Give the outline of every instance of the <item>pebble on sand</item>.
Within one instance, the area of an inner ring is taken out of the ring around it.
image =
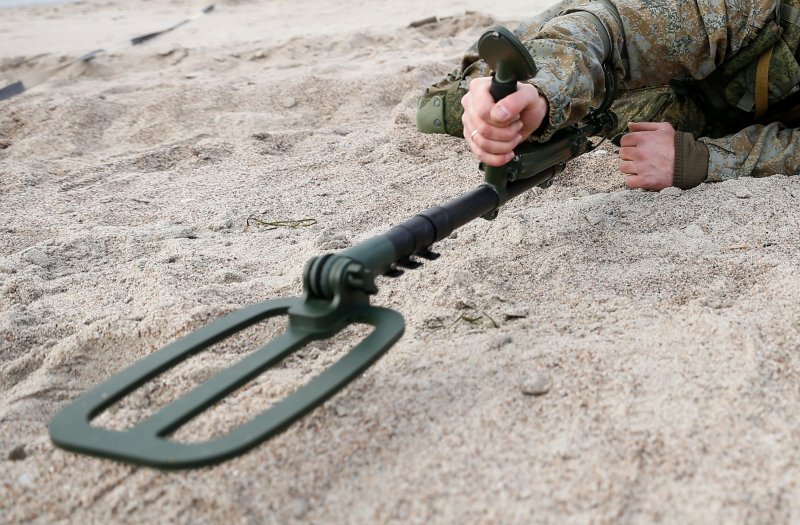
[[[18,461],[23,460],[28,456],[25,450],[24,445],[19,445],[13,449],[9,452],[8,459],[12,461]]]
[[[550,379],[542,373],[536,373],[531,377],[523,381],[520,386],[521,391],[524,395],[539,396],[546,394],[550,391],[551,385]]]

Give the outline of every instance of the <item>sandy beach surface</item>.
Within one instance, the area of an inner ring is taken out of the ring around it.
[[[647,523],[797,523],[800,518],[800,311],[800,179],[781,175],[651,193],[624,189],[614,146],[605,146],[571,163],[551,188],[533,190],[506,205],[495,221],[475,220],[436,246],[442,257],[396,279],[381,279],[373,303],[402,312],[407,324],[405,336],[363,376],[282,434],[240,457],[210,468],[169,473],[66,452],[51,444],[46,425],[60,408],[109,376],[182,335],[244,305],[302,293],[302,266],[311,257],[347,247],[475,187],[482,178],[462,139],[418,134],[414,124],[417,97],[423,88],[454,67],[464,49],[492,24],[513,24],[547,6],[547,2],[312,0],[220,1],[215,11],[140,47],[123,45],[131,37],[168,26],[201,10],[205,4],[174,0],[106,1],[0,9],[0,86],[21,79],[44,82],[0,106],[0,523],[280,523],[414,524]],[[329,344],[315,343],[180,430],[174,438],[192,443],[225,434],[321,370],[363,335],[356,327]],[[268,322],[193,359],[144,387],[97,419],[98,426],[123,429],[240,358],[281,328]],[[268,221],[309,219],[306,227],[271,229],[246,222],[253,215]],[[96,48],[108,49],[87,65],[73,60]],[[441,20],[418,27],[409,24],[433,16]]]

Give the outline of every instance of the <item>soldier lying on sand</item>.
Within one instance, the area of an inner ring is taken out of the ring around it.
[[[800,137],[793,126],[800,124],[800,65],[796,56],[800,42],[800,0],[688,1],[598,0],[563,2],[519,26],[515,32],[536,60],[538,71],[534,78],[518,85],[518,91],[497,103],[491,98],[488,66],[480,60],[474,48],[468,51],[458,69],[427,90],[421,99],[417,125],[421,131],[464,135],[477,159],[491,166],[503,165],[513,157],[513,148],[524,140],[545,141],[558,129],[577,122],[601,104],[607,89],[615,88],[617,95],[613,108],[620,120],[614,141],[620,146],[621,168],[628,187],[658,190],[672,186],[688,189],[703,183],[748,176],[788,175],[800,172]],[[605,85],[604,65],[611,70],[614,86]]]

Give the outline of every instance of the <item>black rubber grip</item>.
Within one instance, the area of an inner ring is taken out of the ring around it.
[[[477,188],[440,206],[432,207],[421,212],[405,222],[394,227],[384,234],[391,242],[395,249],[396,260],[415,254],[450,235],[454,230],[483,215],[490,212],[498,206],[497,193],[486,185],[482,185]]]
[[[491,94],[496,102],[515,92],[517,89],[517,83],[516,79],[505,81],[498,81],[496,77],[493,76],[490,90]]]
[[[392,228],[385,234],[393,244],[398,259],[415,254],[418,251],[433,244],[436,240],[436,226],[427,218],[421,215],[417,215],[403,223]]]

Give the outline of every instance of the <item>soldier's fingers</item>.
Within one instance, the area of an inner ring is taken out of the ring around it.
[[[465,129],[465,135],[476,129],[486,139],[504,142],[514,142],[522,127],[522,123],[516,118],[499,125],[489,116],[495,104],[490,92],[491,79],[473,79],[470,85],[470,91],[461,99],[464,110],[462,117]]]
[[[468,96],[469,94],[468,106],[464,106],[466,111],[467,109],[486,122],[491,120],[490,114],[495,104],[495,102],[490,92],[491,79],[486,77],[480,77],[472,80],[469,85]]]
[[[502,166],[512,160],[514,156],[513,152],[502,154],[495,154],[487,152],[480,148],[476,143],[468,139],[468,143],[474,155],[479,161],[491,166]]]
[[[638,166],[637,162],[624,160],[620,162],[620,166],[619,168],[621,172],[627,175],[638,175]]]
[[[468,141],[477,142],[478,146],[487,151],[493,153],[506,153],[515,147],[520,142],[519,130],[522,126],[521,123],[515,123],[508,128],[496,128],[482,121],[476,116],[466,111],[462,116],[463,134]]]
[[[641,188],[643,185],[642,177],[638,175],[629,174],[625,176],[625,184],[627,187],[632,189],[637,188]]]
[[[639,143],[642,137],[641,133],[631,132],[623,135],[620,141],[620,146],[625,147],[636,147]]]
[[[546,116],[547,110],[547,105],[543,106],[532,106],[523,111],[521,115],[521,120],[524,124],[520,132],[520,133],[525,139],[535,131],[540,128]]]
[[[644,154],[642,153],[640,148],[627,146],[622,146],[619,151],[619,155],[621,160],[626,161],[638,161],[643,159]]]
[[[536,101],[540,96],[536,88],[529,84],[517,83],[517,90],[499,101],[492,110],[491,117],[498,125],[502,125],[512,120],[516,120],[523,111],[534,105]]]
[[[469,141],[483,128],[485,128],[484,122],[474,112],[465,110],[462,115],[463,133],[464,137]]]
[[[477,129],[482,138],[489,140],[503,142],[515,142],[523,126],[522,122],[518,120],[505,127],[497,127],[485,122],[475,122],[475,129]]]
[[[483,123],[474,124],[475,120],[466,114],[462,117],[463,129],[463,134],[470,148],[477,159],[490,165],[501,165],[506,163],[505,157],[507,153],[512,152],[514,147],[518,144],[519,135],[512,136],[512,140],[507,142],[497,141],[487,139],[479,133]]]
[[[470,137],[472,140],[479,148],[488,153],[497,154],[505,154],[511,152],[522,140],[522,136],[518,134],[514,135],[508,140],[502,141],[492,140],[483,136],[478,128],[477,132],[471,132]]]
[[[653,131],[664,130],[672,128],[671,124],[664,122],[629,122],[628,127],[631,132],[646,131]]]
[[[518,83],[518,91],[507,97],[498,103],[492,113],[493,118],[499,107],[504,107],[506,111],[511,112],[521,120],[524,124],[520,132],[525,139],[535,131],[540,128],[547,115],[548,107],[546,100],[539,92],[537,88],[529,84],[522,83]]]
[[[464,136],[475,158],[479,161],[491,166],[500,166],[510,161],[514,157],[513,148],[514,146],[508,143],[497,142],[483,138],[479,133],[478,128],[481,124],[479,120],[477,126],[473,123],[477,120],[465,113],[461,120],[464,125]],[[480,141],[484,146],[479,145]]]
[[[470,112],[465,110],[461,117],[463,128],[463,134],[465,138],[469,143],[470,139],[470,134],[475,130],[475,126]],[[463,104],[463,97],[462,102]]]

